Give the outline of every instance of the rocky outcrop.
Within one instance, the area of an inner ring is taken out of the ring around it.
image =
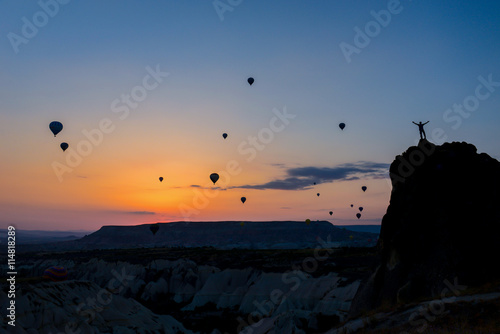
[[[500,292],[491,292],[469,295],[448,297],[429,300],[393,310],[372,314],[368,316],[351,320],[338,327],[328,331],[322,334],[380,333],[435,333],[498,333],[498,311],[500,303]],[[456,318],[462,319],[457,323]]]
[[[248,328],[257,334],[269,326],[276,330],[289,328],[298,333],[305,328],[312,330],[329,328],[325,319],[335,323],[345,319],[360,281],[346,278],[333,272],[313,276],[302,267],[284,272],[267,272],[251,267],[240,269],[227,268],[222,270],[214,266],[198,265],[189,259],[180,259],[175,261],[157,260],[141,265],[124,262],[107,262],[94,258],[87,262],[77,263],[71,260],[61,261],[57,264],[67,268],[73,280],[62,282],[39,282],[19,291],[18,304],[24,310],[18,316],[18,328],[33,329],[32,333],[57,333],[66,331],[63,326],[77,324],[84,334],[93,331],[107,333],[127,333],[126,329],[142,328],[152,330],[148,333],[160,333],[163,327],[166,333],[177,333],[171,329],[180,328],[182,333],[190,333],[181,327],[191,325],[181,317],[191,314],[198,318],[227,311],[231,313],[233,324],[231,332]],[[44,268],[53,264],[49,259],[33,263],[30,269],[26,263],[18,268],[25,275],[39,276]],[[0,307],[6,302],[6,295],[0,296]],[[213,327],[202,333],[209,333],[215,329],[226,332],[219,328]]]
[[[358,293],[353,304],[352,314],[382,305],[410,302],[423,298],[433,297],[451,293],[456,286],[476,286],[500,278],[500,268],[497,257],[500,252],[500,163],[484,153],[478,154],[474,146],[464,142],[447,143],[437,146],[425,140],[420,140],[418,147],[411,147],[391,163],[390,172],[393,188],[389,206],[383,219],[379,241],[380,253],[380,265]]]
[[[88,281],[66,281],[64,282],[45,282],[35,285],[26,285],[17,291],[15,300],[16,314],[15,327],[3,323],[1,327],[9,332],[36,334],[61,333],[121,333],[125,334],[140,333],[167,333],[171,334],[186,333],[192,333],[171,316],[155,314],[132,298],[125,298]],[[6,309],[8,300],[4,292],[0,291],[0,302],[2,309]]]

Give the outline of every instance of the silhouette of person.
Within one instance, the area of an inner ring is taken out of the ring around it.
[[[426,134],[424,130],[424,125],[430,122],[428,121],[422,124],[421,120],[419,123],[416,123],[412,121],[412,123],[418,126],[419,128],[420,139],[426,139]]]

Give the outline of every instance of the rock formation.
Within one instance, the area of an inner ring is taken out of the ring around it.
[[[500,163],[485,153],[477,154],[475,146],[464,142],[447,143],[437,146],[425,140],[420,140],[418,146],[413,146],[394,160],[390,167],[390,174],[393,187],[389,206],[382,222],[379,244],[381,262],[375,272],[358,291],[351,310],[352,315],[382,305],[391,305],[444,295],[459,291],[465,287],[477,286],[500,278],[500,268],[497,256],[500,252]]]
[[[67,268],[70,273],[69,281],[61,282],[34,281],[54,260],[25,261],[18,265],[19,277],[31,277],[30,283],[21,283],[16,294],[17,319],[16,330],[20,333],[40,334],[53,333],[94,333],[189,333],[193,332],[210,333],[214,330],[224,333],[233,333],[246,328],[253,333],[259,333],[269,326],[289,332],[301,333],[306,328],[310,330],[328,329],[330,325],[345,319],[361,280],[331,271],[320,274],[319,267],[326,264],[329,252],[321,250],[316,261],[311,258],[290,268],[286,272],[264,271],[253,267],[221,269],[215,266],[198,264],[188,259],[169,260],[157,259],[143,265],[126,262],[107,262],[96,257],[84,262],[73,260],[58,260],[58,264]],[[195,331],[190,320],[210,319],[217,318],[202,328],[198,323]],[[6,309],[9,302],[6,294],[0,290],[0,307]],[[0,330],[11,330],[4,321]],[[350,256],[345,261],[353,261]]]

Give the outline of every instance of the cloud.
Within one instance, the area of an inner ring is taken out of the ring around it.
[[[113,213],[124,214],[141,215],[153,215],[157,214],[155,212],[147,211],[116,211]]]
[[[190,185],[189,188],[196,188],[212,190],[218,190],[223,191],[227,190],[226,188],[222,188],[217,186],[208,186],[194,185]]]
[[[288,190],[301,190],[311,188],[314,183],[319,184],[337,181],[344,181],[357,180],[361,178],[368,178],[379,179],[386,178],[389,170],[389,164],[363,161],[358,162],[342,164],[335,167],[305,167],[289,168],[287,171],[287,177],[256,185],[245,185],[232,188],[257,189],[263,190],[267,189]]]
[[[268,165],[275,167],[282,168],[286,168],[286,165],[283,163],[271,163]]]
[[[118,215],[135,215],[139,216],[146,215],[155,215],[158,213],[151,211],[135,211],[117,210],[102,210],[104,211],[99,211],[105,214]]]

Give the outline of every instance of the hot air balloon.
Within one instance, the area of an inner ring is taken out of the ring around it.
[[[359,213],[357,213],[356,216],[359,220],[361,216],[361,214]]]
[[[316,185],[316,182],[312,183],[315,185]]]
[[[353,204],[349,205],[352,207],[353,207]]]
[[[320,195],[320,193],[317,193],[318,198]]]
[[[363,207],[359,207],[359,211],[362,212],[363,211]]]
[[[60,144],[61,149],[64,151],[70,146],[66,143],[64,142]]]
[[[247,79],[247,81],[251,86],[254,82],[254,78],[250,77]]]
[[[244,203],[246,202],[246,197],[241,197],[241,202]]]
[[[367,188],[366,186],[362,186],[363,193],[364,192],[368,189]]]
[[[224,139],[226,139],[228,135],[226,134],[228,133],[223,133],[222,135]]]
[[[215,184],[218,180],[219,179],[219,175],[216,173],[212,173],[210,176],[211,181]]]
[[[49,279],[54,282],[61,281],[65,281],[67,278],[67,269],[63,267],[59,266],[54,266],[47,268],[44,272],[42,278]]]
[[[49,124],[49,128],[52,132],[54,134],[54,138],[63,128],[63,124],[57,121],[54,121]]]
[[[305,221],[307,225],[309,225],[311,221],[310,219],[306,219],[306,221]]]
[[[159,177],[159,181],[162,182],[164,178],[163,177]]]
[[[331,211],[329,212],[330,216],[333,214],[333,211]]]
[[[150,226],[150,229],[154,236],[158,231],[159,229],[159,224],[154,224]]]
[[[339,126],[342,131],[345,127],[345,123],[340,123]]]

